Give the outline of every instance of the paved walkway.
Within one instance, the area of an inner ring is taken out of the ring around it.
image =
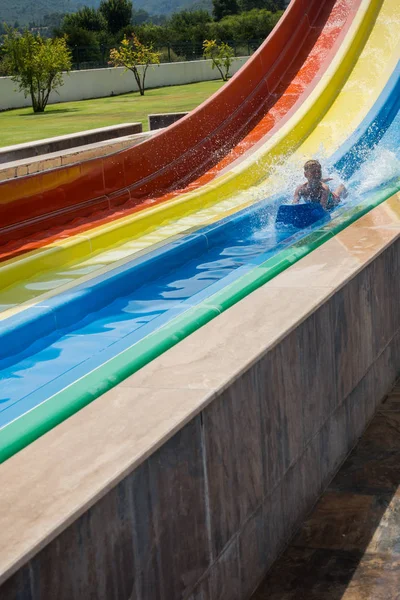
[[[252,597],[253,600],[400,600],[400,381],[394,389],[383,402],[379,410],[357,445],[317,504],[313,512]]]

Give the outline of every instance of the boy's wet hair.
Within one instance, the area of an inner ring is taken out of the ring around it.
[[[317,160],[308,160],[304,165],[304,170],[308,170],[310,168],[314,167],[318,168],[319,171],[322,177],[322,167],[319,161]]]

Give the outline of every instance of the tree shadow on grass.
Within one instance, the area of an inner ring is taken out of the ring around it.
[[[79,108],[66,108],[62,109],[56,109],[46,110],[45,112],[41,113],[34,113],[33,111],[27,114],[21,115],[17,115],[20,117],[29,117],[45,115],[51,115],[64,113],[68,113],[79,112]]]

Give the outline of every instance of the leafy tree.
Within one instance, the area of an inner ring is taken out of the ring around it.
[[[8,29],[4,43],[6,56],[5,60],[13,80],[19,84],[19,89],[24,92],[25,97],[31,95],[33,112],[44,112],[51,91],[56,89],[63,84],[62,71],[70,72],[71,60],[70,53],[67,47],[65,38],[49,39],[44,39],[39,35],[35,36],[26,29],[21,36],[14,30]]]
[[[223,81],[227,81],[229,77],[229,70],[233,61],[234,51],[229,45],[223,42],[219,44],[217,44],[216,40],[205,40],[203,44],[204,54],[204,58],[212,60],[212,69],[217,68],[221,75]]]
[[[52,30],[60,26],[65,16],[65,13],[61,13],[55,12],[56,13],[51,13],[43,15],[43,26],[48,27]]]
[[[170,57],[172,53],[181,59],[199,57],[203,55],[203,41],[213,39],[237,45],[249,41],[260,42],[268,35],[282,13],[271,10],[285,4],[285,0],[221,0],[221,6],[228,15],[218,20],[214,20],[207,10],[201,9],[182,10],[168,18],[164,15],[160,16],[149,15],[144,9],[132,10],[131,19],[135,24],[130,23],[118,29],[122,21],[115,25],[116,32],[112,33],[109,22],[105,17],[105,13],[86,7],[71,15],[66,16],[61,27],[55,30],[53,34],[59,37],[68,36],[67,43],[72,52],[74,62],[103,62],[106,49],[117,46],[124,36],[130,38],[134,32],[144,45],[152,44],[163,52],[163,56]],[[244,6],[249,7],[259,5],[264,7],[241,12]],[[120,0],[103,0],[103,6],[119,2]],[[230,1],[237,2],[238,6],[229,5]],[[126,10],[125,23],[129,18]],[[198,1],[195,6],[202,6]],[[229,13],[239,11],[236,15]],[[123,5],[127,0],[121,0]],[[84,0],[88,3],[92,0]]]
[[[140,40],[146,45],[151,44],[155,44],[158,46],[160,46],[168,44],[170,37],[168,29],[165,27],[151,23],[145,23],[139,26],[135,26],[130,25],[124,28],[123,32],[127,37],[131,37],[134,32]]]
[[[236,43],[245,42],[252,40],[256,40],[261,41],[267,37],[278,21],[282,13],[271,13],[270,11],[254,9],[252,11],[241,13],[237,15],[228,16],[218,22],[211,24],[210,29],[210,37],[217,39],[233,41]]]
[[[0,43],[0,77],[10,75],[9,68],[8,61],[6,60],[6,56],[4,44]],[[0,33],[0,42],[2,38],[3,33]],[[5,27],[4,30],[5,32]]]
[[[166,15],[162,14],[160,15],[152,15],[151,18],[151,22],[155,25],[165,25],[166,21],[167,23],[167,19]]]
[[[203,41],[207,36],[208,30],[208,26],[212,21],[211,15],[206,10],[192,10],[194,11],[184,10],[177,13],[173,14],[167,23],[167,27],[169,34],[169,39],[178,42],[188,41],[197,42],[201,45]]]
[[[250,11],[254,9],[262,9],[273,12],[284,10],[285,6],[285,0],[238,0],[240,12],[245,12]]]
[[[125,27],[130,24],[132,16],[132,4],[131,0],[101,0],[99,10],[107,22],[107,29],[113,34],[115,34]]]
[[[233,15],[239,13],[239,8],[237,0],[213,0],[213,15],[217,21],[229,15]]]
[[[138,37],[133,33],[129,40],[125,35],[118,49],[114,48],[110,51],[110,63],[115,66],[124,66],[125,70],[129,70],[133,72],[141,96],[144,96],[145,86],[145,79],[148,68],[150,64],[160,64],[160,53],[154,51],[152,45],[147,46],[139,41]]]
[[[116,38],[107,31],[107,23],[103,15],[97,10],[86,6],[73,14],[66,15],[60,28],[55,29],[54,34],[57,37],[67,36],[67,43],[72,53],[73,62],[78,64],[88,62],[100,64],[104,61],[103,48],[113,46],[116,42]]]
[[[188,54],[195,55],[199,57],[203,55],[203,40],[215,40],[237,45],[243,42],[254,41],[256,44],[266,38],[281,16],[281,12],[273,13],[265,9],[255,9],[251,11],[227,16],[219,21],[213,20],[208,12],[203,10],[181,11],[169,18],[163,27],[150,22],[135,26],[129,25],[122,32],[129,37],[134,31],[141,41],[146,44],[150,43],[159,48],[165,48],[164,55],[168,57],[168,50],[175,52],[183,61]]]
[[[82,29],[88,31],[98,32],[106,29],[107,23],[102,13],[92,8],[85,6],[75,13],[65,15],[62,24],[62,29],[66,31],[74,29]]]
[[[151,18],[149,14],[146,10],[142,9],[138,9],[138,10],[133,9],[132,12],[132,24],[135,25],[140,25],[146,22],[152,21],[151,20]]]
[[[100,60],[101,56],[99,38],[102,32],[89,31],[80,27],[76,26],[72,23],[67,24],[63,23],[62,27],[54,32],[55,37],[60,38],[66,37],[67,45],[71,52],[73,62],[78,63],[88,61],[95,61]]]

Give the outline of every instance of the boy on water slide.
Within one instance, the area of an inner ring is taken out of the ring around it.
[[[293,204],[298,204],[301,198],[306,202],[312,202],[319,203],[326,210],[330,210],[339,204],[341,200],[347,197],[347,190],[342,183],[333,193],[326,183],[332,178],[322,179],[322,167],[318,160],[308,160],[304,166],[304,172],[307,182],[297,187],[293,200]]]

